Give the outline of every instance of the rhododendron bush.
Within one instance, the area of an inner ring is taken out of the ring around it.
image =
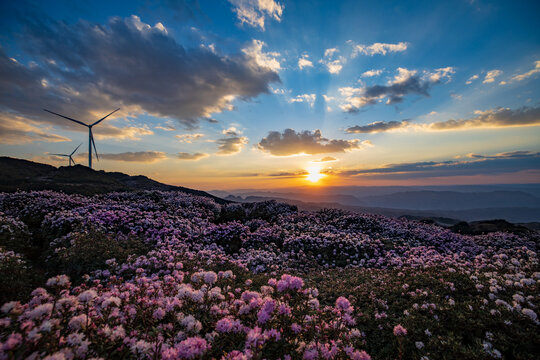
[[[524,234],[497,233],[475,236],[459,235],[437,226],[367,214],[361,215],[335,210],[299,213],[294,206],[273,202],[219,205],[209,199],[175,192],[114,193],[89,197],[41,191],[0,194],[0,287],[2,304],[0,315],[0,358],[61,359],[94,358],[187,359],[213,358],[234,359],[411,359],[498,358],[535,359],[540,338],[538,313],[540,275],[537,231]]]

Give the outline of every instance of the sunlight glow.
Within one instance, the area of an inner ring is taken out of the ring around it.
[[[309,173],[306,176],[306,180],[307,180],[313,183],[317,183],[320,179],[326,176],[325,174],[320,173],[320,167],[315,165],[313,165],[309,167],[305,170]]]

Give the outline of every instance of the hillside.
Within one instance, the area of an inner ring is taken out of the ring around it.
[[[18,190],[28,191],[33,190],[51,190],[60,191],[70,194],[80,194],[87,195],[102,194],[117,191],[137,191],[146,190],[179,191],[193,195],[211,198],[218,203],[228,203],[228,201],[202,191],[183,187],[164,184],[141,175],[133,176],[118,172],[108,172],[101,170],[97,171],[82,165],[54,167],[50,165],[8,157],[0,157],[0,192],[14,192]]]
[[[458,224],[460,234],[429,223],[333,209],[301,212],[294,206],[272,202],[219,204],[207,197],[196,197],[182,192],[153,190],[87,196],[49,191],[0,193],[0,304],[4,313],[0,330],[0,358],[28,358],[40,348],[40,357],[130,359],[401,359],[533,359],[540,340],[538,314],[540,283],[539,252],[540,234],[502,222],[487,224]],[[504,231],[484,234],[487,225]]]

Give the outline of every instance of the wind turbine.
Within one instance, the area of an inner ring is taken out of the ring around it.
[[[82,143],[70,154],[49,154],[52,155],[67,157],[69,158],[69,166],[76,165],[75,161],[73,160],[72,156],[78,149],[82,144]]]
[[[109,116],[121,109],[119,108],[112,112],[97,121],[92,124],[87,124],[75,119],[67,117],[51,111],[44,109],[43,110],[50,113],[61,117],[79,124],[88,127],[89,133],[89,149],[88,153],[89,157],[88,160],[88,164],[89,168],[92,168],[92,146],[93,146],[95,153],[97,159],[99,159],[92,131],[92,127],[98,124]]]

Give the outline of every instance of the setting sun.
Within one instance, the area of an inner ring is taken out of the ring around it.
[[[326,176],[325,174],[320,173],[320,168],[316,166],[312,166],[305,170],[308,172],[306,176],[306,179],[311,182],[313,183],[317,183],[320,179]]]

